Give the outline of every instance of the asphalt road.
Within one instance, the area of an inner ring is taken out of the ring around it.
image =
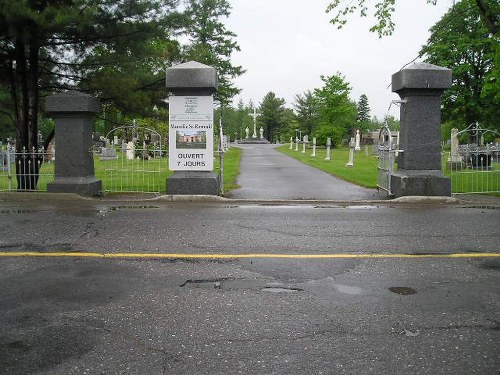
[[[170,202],[164,199],[135,200],[84,199],[72,196],[45,194],[0,194],[0,374],[499,374],[500,362],[500,206],[495,198],[486,204],[462,202],[404,203],[393,201],[367,202],[294,202],[225,200],[214,202]]]
[[[310,199],[343,200],[355,201],[378,199],[386,199],[385,194],[379,193],[374,189],[367,189],[346,182],[322,171],[306,165],[275,150],[276,145],[268,144],[240,144],[237,146],[243,150],[238,181],[241,188],[236,189],[229,194],[229,198],[246,199],[295,199],[306,200]]]

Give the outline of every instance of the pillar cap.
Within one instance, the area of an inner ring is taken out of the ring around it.
[[[71,90],[63,93],[59,93],[48,97],[45,100],[45,108],[47,113],[66,113],[79,112],[96,113],[100,111],[100,105],[99,100],[91,96],[75,90]]]
[[[191,61],[186,63],[180,64],[167,69],[166,78],[166,86],[170,91],[192,89],[199,89],[216,91],[218,84],[216,69],[210,66],[193,61]]]
[[[452,83],[452,74],[450,69],[427,63],[420,62],[412,65],[392,75],[392,91],[395,92],[406,89],[419,89],[440,90],[444,90],[450,87]]]

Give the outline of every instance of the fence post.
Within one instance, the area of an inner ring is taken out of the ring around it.
[[[46,112],[55,120],[55,141],[57,149],[57,156],[55,160],[55,180],[47,185],[48,192],[65,193],[75,193],[80,195],[89,196],[100,195],[102,182],[94,177],[94,164],[91,146],[92,118],[101,108],[98,100],[90,96],[77,91],[69,91],[64,93],[53,95],[46,98]]]

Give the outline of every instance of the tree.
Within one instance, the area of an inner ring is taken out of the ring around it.
[[[233,85],[232,80],[244,73],[243,67],[232,65],[230,58],[233,52],[241,50],[235,40],[236,34],[226,29],[221,19],[229,16],[231,8],[227,0],[188,0],[185,14],[187,27],[186,25],[184,32],[189,38],[190,43],[186,48],[184,53],[187,59],[197,61],[215,67],[218,73],[219,87],[216,97],[219,101],[225,105],[229,104],[233,96],[241,91]]]
[[[318,123],[318,113],[317,102],[313,92],[307,91],[303,94],[295,95],[295,99],[294,108],[297,114],[297,120],[300,128],[304,134],[312,135]]]
[[[340,144],[343,138],[351,136],[356,119],[357,112],[355,103],[350,100],[349,96],[351,89],[350,85],[340,73],[329,77],[321,76],[321,80],[325,83],[321,89],[315,89],[315,95],[317,99],[319,119],[319,128],[316,135],[320,144],[326,143],[326,138],[332,138],[333,144]]]
[[[499,127],[498,123],[500,102],[498,95],[485,94],[485,83],[489,81],[488,76],[496,80],[494,67],[500,63],[495,57],[496,49],[500,41],[500,37],[488,36],[489,32],[479,16],[479,12],[473,0],[461,0],[454,5],[442,19],[431,28],[431,35],[426,45],[422,49],[420,54],[425,55],[427,62],[452,69],[452,87],[444,92],[442,116],[444,122],[450,121],[454,123],[456,127],[462,129],[473,123],[478,122],[487,127]]]
[[[84,80],[86,87],[100,93],[104,92],[104,87],[114,82],[105,79],[99,84],[89,82],[105,76],[102,66],[111,66],[136,59],[148,59],[143,55],[134,55],[136,42],[144,46],[154,37],[167,36],[166,19],[176,0],[142,0],[130,1],[102,0],[98,2],[91,0],[54,0],[22,1],[0,0],[0,88],[5,88],[9,91],[11,115],[16,126],[16,150],[38,148],[38,122],[40,107],[40,97],[49,93],[82,86]],[[26,158],[20,163],[16,163],[16,167],[22,169],[24,173],[17,173],[19,189],[37,187],[38,163]],[[131,84],[120,89],[112,100],[117,100],[118,94],[125,95],[148,86],[145,82],[137,81],[135,85]],[[130,76],[136,70],[129,69],[121,72]]]
[[[373,10],[368,4],[366,0],[356,0],[348,2],[346,6],[342,0],[334,0],[327,7],[327,12],[335,12],[333,17],[330,22],[340,28],[347,23],[347,16],[354,13],[359,12],[360,16],[367,17],[369,10]],[[395,8],[396,0],[379,0],[374,4],[374,8],[373,16],[377,23],[369,30],[378,33],[379,37],[390,35],[393,33],[395,25],[392,18]],[[479,13],[482,21],[491,34],[500,36],[500,2],[497,0],[474,0],[473,4]],[[438,0],[427,0],[427,3],[436,4]]]
[[[370,109],[367,96],[364,94],[362,94],[359,99],[357,105],[357,116],[356,123],[357,121],[357,126],[360,130],[365,131],[369,129],[371,124],[370,115]]]
[[[260,115],[258,118],[258,122],[264,129],[264,134],[265,138],[272,142],[278,138],[284,125],[284,108],[285,100],[281,98],[277,98],[274,92],[270,92],[265,95],[259,109]]]

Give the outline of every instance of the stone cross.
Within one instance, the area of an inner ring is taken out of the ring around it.
[[[254,108],[254,112],[252,113],[247,114],[253,118],[253,133],[252,138],[257,138],[256,121],[257,117],[261,114],[256,112],[256,108]]]

